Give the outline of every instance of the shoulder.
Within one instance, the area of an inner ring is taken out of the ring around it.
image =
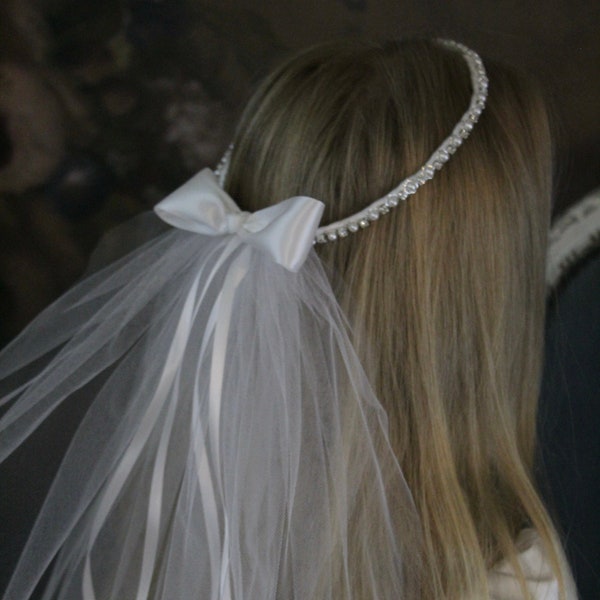
[[[520,550],[518,560],[533,600],[559,600],[559,591],[557,579],[547,559],[539,536],[534,529],[524,529],[517,538],[517,546]],[[518,578],[512,566],[506,561],[501,561],[490,572],[488,577],[490,596],[493,600],[524,600]],[[566,600],[575,600],[577,595],[569,573],[566,573]]]

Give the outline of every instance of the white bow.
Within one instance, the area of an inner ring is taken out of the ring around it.
[[[236,234],[246,243],[269,253],[276,262],[292,272],[297,272],[305,261],[310,249],[324,209],[324,203],[309,197],[303,196],[292,197],[277,204],[252,213],[241,211],[235,202],[219,185],[216,177],[210,169],[204,169],[154,207],[156,214],[164,221],[177,228],[210,236]]]

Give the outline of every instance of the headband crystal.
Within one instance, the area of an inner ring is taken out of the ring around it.
[[[469,68],[473,91],[469,107],[452,131],[417,172],[404,179],[399,185],[384,196],[376,200],[361,211],[343,219],[318,228],[315,239],[315,243],[333,242],[365,228],[415,193],[418,189],[434,176],[469,136],[485,107],[487,96],[488,80],[482,60],[476,52],[461,44],[451,40],[436,40],[439,44],[462,55]],[[229,165],[229,160],[233,146],[230,146],[216,168],[215,173],[221,186],[223,185]]]

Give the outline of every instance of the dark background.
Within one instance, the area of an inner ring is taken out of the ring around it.
[[[535,75],[546,89],[556,117],[558,171],[557,212],[600,183],[600,3],[589,0],[530,1],[356,0],[269,1],[129,0],[2,0],[0,7],[0,347],[80,275],[92,248],[106,229],[153,204],[203,166],[214,164],[229,141],[239,111],[254,85],[271,64],[295,49],[330,38],[353,37],[382,39],[408,35],[448,36],[469,44],[480,52]]]
[[[0,347],[82,274],[90,253],[103,232],[152,205],[202,167],[215,164],[229,141],[238,115],[254,85],[272,64],[293,50],[324,40],[342,37],[385,39],[409,35],[444,36],[465,42],[479,52],[535,76],[545,89],[555,119],[557,175],[555,213],[559,214],[600,183],[600,3],[594,0],[471,0],[315,0],[307,1],[91,0],[0,0]],[[598,504],[600,496],[597,386],[598,316],[598,284],[600,272],[593,264],[563,295],[562,312],[551,305],[541,433],[554,502],[584,598],[597,598],[600,587]],[[0,562],[0,590],[4,585],[33,516],[53,473],[43,464],[58,464],[64,444],[49,444],[42,430],[29,450],[15,453],[8,468],[37,483],[22,487],[27,494],[11,505],[12,523],[5,523],[4,560]],[[78,420],[76,408],[48,425],[64,432]],[[581,374],[584,365],[596,378]]]

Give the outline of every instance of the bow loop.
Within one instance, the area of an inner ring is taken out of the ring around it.
[[[244,242],[270,254],[274,261],[293,272],[299,271],[309,252],[324,209],[323,202],[304,196],[297,196],[252,213],[241,211],[235,202],[219,185],[216,177],[210,169],[204,169],[154,207],[156,214],[165,222],[180,229],[211,236],[237,234]]]

